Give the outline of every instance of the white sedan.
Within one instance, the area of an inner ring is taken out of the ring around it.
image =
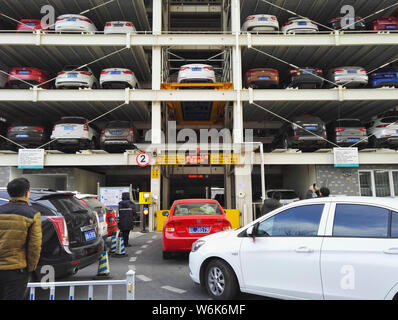
[[[314,33],[319,32],[318,26],[315,23],[308,19],[304,18],[296,17],[292,17],[283,25],[281,31],[284,33]]]
[[[279,29],[279,24],[276,16],[272,15],[260,14],[256,15],[252,15],[247,17],[242,27],[242,31],[278,31]]]
[[[177,81],[179,83],[216,83],[216,78],[214,69],[212,66],[204,64],[189,64],[180,66]]]
[[[391,198],[361,197],[331,197],[310,199],[296,202],[277,209],[242,228],[202,237],[193,244],[189,259],[190,275],[194,282],[204,286],[213,299],[231,299],[240,291],[253,294],[285,299],[398,299],[398,204],[398,200]]]
[[[109,68],[101,71],[100,76],[100,86],[105,89],[112,88],[139,88],[138,80],[135,75],[131,70],[122,68]]]
[[[131,33],[135,33],[136,29],[132,22],[126,21],[110,21],[105,24],[104,30],[104,34],[118,34]]]
[[[95,32],[98,30],[97,29],[93,22],[87,17],[82,15],[70,14],[60,15],[56,20],[55,27],[55,31],[58,32],[66,31],[67,32],[72,32],[76,31],[85,32]]]
[[[89,88],[94,89],[98,88],[98,82],[93,72],[90,68],[86,67],[79,68],[79,66],[72,65],[64,67],[62,71],[58,73],[56,78],[55,85],[57,89],[64,88]]]

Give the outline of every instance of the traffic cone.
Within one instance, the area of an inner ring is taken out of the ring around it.
[[[125,250],[124,241],[123,237],[122,236],[118,236],[120,237],[117,237],[117,242],[116,251],[113,255],[113,257],[122,257],[127,256],[127,254]]]
[[[103,279],[109,279],[111,278],[110,271],[108,256],[108,254],[106,250],[102,253],[99,262],[97,275],[93,278],[94,280]]]
[[[111,241],[111,246],[109,252],[111,254],[112,254],[116,253],[117,245],[117,240],[119,231],[118,230],[117,234],[112,236]]]

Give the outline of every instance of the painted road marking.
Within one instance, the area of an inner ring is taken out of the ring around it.
[[[148,244],[153,242],[153,240],[150,240],[146,242],[148,243]]]
[[[135,277],[145,282],[148,282],[153,280],[149,278],[144,275],[138,275]]]
[[[149,246],[147,245],[142,245],[141,248],[147,248]]]
[[[142,252],[142,250],[139,250],[134,253],[136,254],[141,254]]]
[[[138,257],[132,257],[128,260],[131,262],[135,262],[137,258]]]
[[[128,265],[129,270],[131,270],[135,271],[136,270],[136,266],[134,265]]]
[[[186,292],[185,290],[179,289],[174,287],[168,286],[162,286],[164,287],[160,287],[162,288],[166,290],[167,290],[177,293],[182,294]]]
[[[157,235],[153,235],[155,236],[152,236],[152,239],[157,239]]]

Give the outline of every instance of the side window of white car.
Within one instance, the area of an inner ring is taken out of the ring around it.
[[[388,236],[389,215],[390,211],[387,209],[379,207],[367,205],[351,204],[337,204],[334,219],[333,236],[338,237],[355,237],[378,238],[384,238]]]
[[[259,223],[256,234],[256,236],[287,237],[312,237],[317,236],[319,225],[323,210],[325,204],[318,204],[314,205],[310,205],[300,206],[288,209],[285,210]]]
[[[394,238],[398,238],[398,213],[396,212],[392,212],[391,225],[391,237]]]

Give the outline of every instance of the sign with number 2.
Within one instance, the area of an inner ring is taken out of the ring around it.
[[[136,161],[139,166],[144,167],[148,165],[149,165],[151,159],[149,155],[149,154],[143,152],[137,155],[139,156],[136,157]]]

